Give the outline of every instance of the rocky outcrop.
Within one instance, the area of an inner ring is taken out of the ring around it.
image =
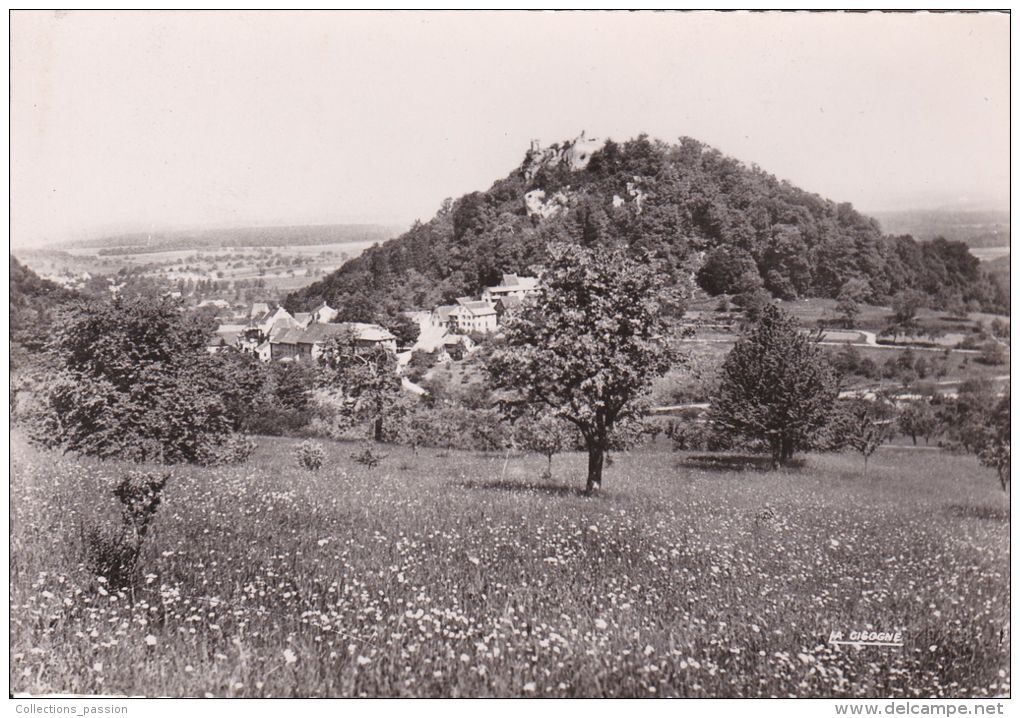
[[[582,131],[581,136],[560,144],[556,144],[543,148],[538,140],[533,140],[524,162],[522,169],[527,180],[533,178],[540,168],[547,166],[563,165],[572,170],[585,169],[593,153],[603,146],[604,142],[596,138],[590,138]]]

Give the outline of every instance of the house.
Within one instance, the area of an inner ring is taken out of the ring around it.
[[[294,320],[300,327],[307,327],[312,321],[312,314],[309,312],[297,312],[292,315]]]
[[[482,299],[493,304],[502,297],[511,296],[523,297],[537,292],[539,288],[539,279],[535,277],[520,277],[516,274],[504,273],[500,285],[483,288],[481,295]]]
[[[311,322],[314,323],[324,324],[332,322],[338,316],[338,310],[331,308],[325,301],[320,304],[311,311]]]
[[[433,310],[430,316],[430,322],[434,327],[450,328],[450,314],[458,305],[440,305]]]
[[[486,333],[494,331],[497,327],[497,316],[493,305],[486,301],[470,299],[472,298],[458,298],[456,307],[449,312],[449,328],[460,333],[468,333],[475,332]]]
[[[262,303],[257,303],[253,305],[248,324],[248,331],[256,331],[264,337],[269,335],[277,321],[286,320],[293,321],[293,316],[282,307],[278,307],[272,311]],[[256,312],[256,307],[266,307],[265,311]]]
[[[356,346],[367,347],[381,346],[388,351],[396,353],[396,337],[384,328],[376,324],[358,323],[341,323],[333,324],[313,323],[303,328],[298,326],[286,327],[275,333],[269,338],[268,361],[317,360],[325,343],[334,337],[349,331],[354,333]]]

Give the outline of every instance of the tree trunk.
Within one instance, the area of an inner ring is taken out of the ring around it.
[[[603,446],[598,445],[590,445],[588,448],[588,470],[586,490],[585,493],[590,496],[596,494],[601,490],[602,480],[602,472],[603,468],[605,451]]]
[[[912,434],[911,436],[913,443],[914,446],[917,446],[917,436]]]
[[[785,437],[783,441],[782,458],[781,462],[784,466],[791,460],[794,454],[794,444],[793,439],[789,437]]]
[[[383,418],[381,414],[375,419],[374,428],[374,440],[377,442],[382,442],[383,438]]]
[[[780,440],[777,438],[772,438],[770,441],[771,457],[771,469],[774,470],[780,466],[781,462],[782,453]]]

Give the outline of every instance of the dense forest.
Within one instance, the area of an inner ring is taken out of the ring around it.
[[[431,221],[417,224],[404,235],[369,250],[324,279],[288,297],[287,304],[292,310],[325,299],[342,309],[345,318],[364,318],[401,308],[428,307],[495,282],[503,271],[526,272],[541,262],[548,242],[568,239],[588,245],[621,243],[654,256],[675,277],[694,275],[709,294],[736,292],[751,275],[776,297],[835,297],[849,279],[864,279],[870,289],[868,300],[882,302],[904,288],[923,292],[934,307],[961,301],[976,309],[1008,311],[1006,299],[994,279],[982,272],[965,244],[939,238],[921,243],[908,236],[883,236],[878,223],[854,210],[849,203],[836,203],[800,189],[690,138],[671,145],[642,137],[622,143],[607,141],[578,169],[569,144],[540,154],[530,150],[520,168],[485,191],[473,193],[445,204]]]

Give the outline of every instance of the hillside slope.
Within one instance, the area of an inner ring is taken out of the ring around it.
[[[9,294],[10,308],[10,337],[12,345],[12,361],[19,361],[29,354],[39,351],[48,339],[55,324],[56,315],[68,304],[77,297],[75,293],[39,276],[29,268],[19,262],[14,256],[10,256]]]
[[[673,146],[643,137],[622,143],[593,141],[582,138],[543,149],[532,146],[520,167],[488,188],[445,203],[432,220],[417,224],[400,237],[370,249],[325,278],[287,297],[289,309],[305,309],[323,299],[340,308],[344,319],[365,320],[402,309],[427,308],[497,281],[502,272],[525,272],[542,261],[546,244],[565,239],[585,244],[623,243],[661,259],[666,271],[679,278],[697,272],[708,260],[715,271],[702,284],[713,293],[733,290],[742,275],[757,274],[770,292],[779,297],[814,296],[833,297],[851,276],[869,280],[874,301],[883,300],[902,288],[914,288],[935,298],[954,293],[987,310],[1004,309],[1003,299],[994,282],[983,275],[964,244],[944,241],[918,242],[909,237],[884,237],[877,222],[855,211],[850,204],[839,204],[800,189],[686,137]]]

